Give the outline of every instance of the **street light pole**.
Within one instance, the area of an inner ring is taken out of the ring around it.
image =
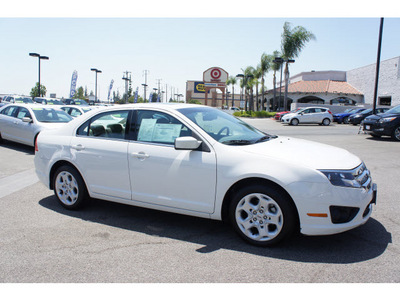
[[[102,71],[95,68],[90,68],[92,69],[90,70],[95,72],[95,104],[97,101],[97,75],[98,73],[102,73]]]
[[[41,65],[40,61],[41,59],[45,60],[49,60],[49,57],[45,56],[41,56],[40,54],[36,53],[29,53],[29,56],[36,57],[38,57],[38,89],[38,97],[42,96],[40,95],[41,89],[40,87],[41,83],[40,77],[41,71]]]

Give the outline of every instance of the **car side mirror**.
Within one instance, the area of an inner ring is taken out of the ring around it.
[[[174,146],[176,150],[195,150],[199,148],[199,147],[202,143],[202,141],[199,141],[193,137],[189,137],[179,137],[175,139],[175,143]]]
[[[22,120],[23,122],[30,123],[33,121],[31,118],[27,117],[23,117]]]

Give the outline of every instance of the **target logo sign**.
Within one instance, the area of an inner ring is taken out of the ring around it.
[[[217,67],[213,67],[208,69],[203,73],[203,81],[207,83],[208,82],[215,82],[213,83],[220,82],[225,83],[228,78],[228,74],[226,71],[221,68]]]
[[[221,75],[221,73],[220,69],[217,69],[215,68],[211,70],[211,77],[215,80],[220,79]]]

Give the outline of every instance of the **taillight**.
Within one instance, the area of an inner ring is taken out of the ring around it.
[[[329,109],[328,111],[332,116],[332,113]]]

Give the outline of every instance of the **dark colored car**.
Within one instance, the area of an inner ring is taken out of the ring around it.
[[[350,115],[359,113],[365,110],[365,108],[356,108],[354,109],[348,109],[346,110],[342,113],[333,114],[333,121],[339,123],[337,124],[345,123],[343,124],[348,124],[349,122],[348,120]]]
[[[348,117],[348,122],[354,125],[362,124],[360,123],[367,117],[373,114],[373,109],[371,108],[372,109],[367,109],[361,112],[354,114],[353,114]],[[387,107],[385,108],[376,108],[376,114],[384,113],[390,109]]]
[[[364,119],[363,126],[364,131],[375,137],[387,136],[391,136],[393,140],[400,141],[400,105],[389,110],[382,114],[376,115],[371,115]]]
[[[85,100],[81,99],[73,99],[69,98],[64,100],[64,104],[69,105],[85,105],[83,106],[89,105]]]

